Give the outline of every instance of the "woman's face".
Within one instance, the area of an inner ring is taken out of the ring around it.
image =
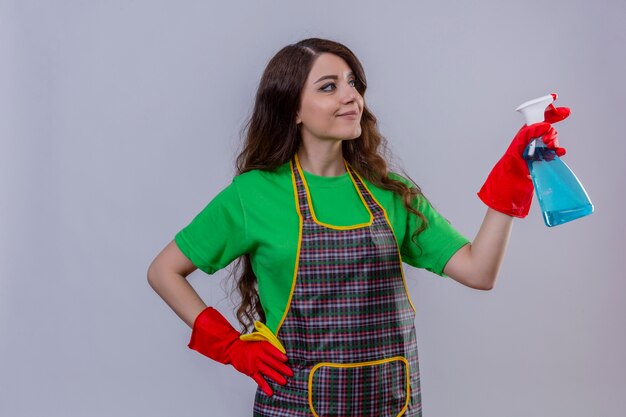
[[[357,81],[351,69],[343,59],[333,54],[323,53],[317,57],[304,85],[299,109],[296,119],[296,123],[300,124],[300,130],[303,140],[338,140],[353,139],[361,136],[361,127],[360,122],[364,104],[363,98],[356,89]]]

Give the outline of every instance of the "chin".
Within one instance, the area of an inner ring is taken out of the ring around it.
[[[348,131],[341,132],[340,131],[336,137],[341,138],[344,140],[352,140],[357,138],[361,136],[362,130],[361,128],[357,129],[352,129]]]
[[[348,139],[356,139],[360,137],[362,133],[362,130],[360,129],[358,129],[358,131],[352,133],[352,135],[348,136]]]

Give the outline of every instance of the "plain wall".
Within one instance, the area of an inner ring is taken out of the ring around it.
[[[269,59],[282,47],[307,37],[327,37],[347,44],[363,62],[369,86],[365,97],[400,166],[420,185],[439,211],[472,240],[487,210],[475,194],[523,122],[514,109],[522,102],[552,92],[559,92],[557,104],[572,107],[570,119],[556,125],[567,162],[584,184],[597,210],[590,216],[552,229],[544,226],[536,200],[528,218],[515,220],[508,250],[494,290],[483,292],[405,265],[410,294],[416,306],[424,417],[622,416],[626,407],[626,316],[624,262],[626,150],[623,133],[626,62],[626,1],[427,1],[232,1],[0,1],[0,416],[44,416],[251,416],[256,385],[253,380],[186,348],[191,332],[147,284],[146,271],[153,258],[232,178],[243,123],[249,115],[260,76]],[[233,308],[222,281],[228,274],[225,268],[211,277],[198,270],[188,278],[207,304],[215,306],[234,323]]]

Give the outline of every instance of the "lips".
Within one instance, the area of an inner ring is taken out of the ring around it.
[[[339,116],[356,115],[358,115],[358,112],[356,111],[351,111],[337,115]]]

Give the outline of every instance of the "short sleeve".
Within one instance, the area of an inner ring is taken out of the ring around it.
[[[435,210],[427,199],[422,195],[418,195],[411,205],[425,216],[427,224],[426,229],[420,232],[414,240],[411,235],[422,225],[422,220],[415,214],[407,211],[407,217],[405,234],[401,249],[401,255],[404,262],[412,266],[425,269],[445,278],[443,270],[451,257],[463,246],[471,242],[455,229],[450,222]],[[402,177],[397,178],[412,187],[411,182]]]
[[[191,222],[176,234],[174,239],[181,252],[190,259],[195,266],[210,275],[223,268],[248,251],[249,243],[246,231],[246,223],[244,211],[235,180],[211,200],[195,217]]]

